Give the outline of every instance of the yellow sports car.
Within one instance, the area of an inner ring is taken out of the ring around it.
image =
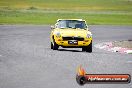
[[[92,34],[89,30],[85,20],[79,19],[58,19],[56,24],[54,25],[56,26],[51,26],[52,31],[51,32],[50,38],[51,42],[51,49],[56,50],[58,50],[59,46],[63,47],[64,48],[82,48],[82,51],[91,52],[92,52]]]

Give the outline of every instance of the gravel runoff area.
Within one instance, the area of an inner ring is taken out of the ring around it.
[[[128,48],[132,48],[132,40],[126,40],[122,41],[117,41],[113,42],[113,46],[118,47]]]

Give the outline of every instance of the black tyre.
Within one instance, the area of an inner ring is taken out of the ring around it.
[[[92,40],[91,42],[86,48],[86,52],[87,52],[91,53],[92,51]]]
[[[82,51],[85,52],[86,51],[86,47],[82,47]]]
[[[58,50],[59,47],[56,43],[54,39],[53,40],[53,44],[52,42],[53,46],[53,50]]]
[[[51,41],[51,49],[53,49],[53,45]]]

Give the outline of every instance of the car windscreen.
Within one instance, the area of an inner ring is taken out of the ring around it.
[[[59,22],[58,20],[58,24],[57,27],[60,28],[71,28],[75,29],[78,28],[82,29],[86,29],[87,25],[86,27],[85,21],[71,20],[60,20]]]

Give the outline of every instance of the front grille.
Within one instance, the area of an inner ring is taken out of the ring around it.
[[[73,40],[84,41],[84,38],[80,37],[62,37],[64,41],[71,40]]]

